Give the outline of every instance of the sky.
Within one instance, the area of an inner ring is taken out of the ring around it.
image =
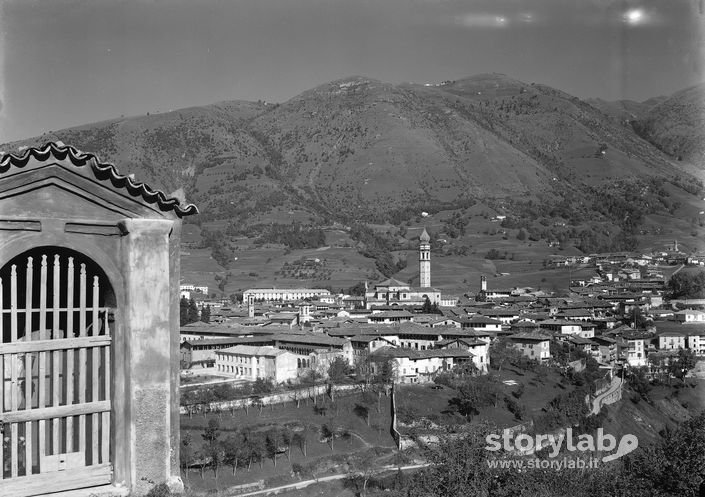
[[[497,71],[528,83],[544,83],[582,98],[592,97],[641,100],[669,94],[705,80],[705,16],[701,0],[85,0],[0,0],[0,143],[40,135],[45,132],[122,116],[141,115],[227,100],[262,100],[279,103],[320,84],[357,74],[395,84],[405,82],[431,83]]]

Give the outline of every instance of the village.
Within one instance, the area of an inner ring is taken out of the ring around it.
[[[458,297],[445,295],[431,286],[430,251],[422,234],[419,247],[420,287],[416,288],[392,278],[373,284],[366,283],[365,296],[335,295],[325,289],[251,289],[244,292],[242,304],[209,299],[207,287],[180,286],[183,301],[194,298],[202,310],[208,308],[209,319],[182,325],[180,342],[182,373],[189,374],[196,372],[251,381],[270,378],[274,383],[295,382],[313,367],[324,376],[331,362],[339,356],[351,367],[370,358],[393,358],[396,381],[403,383],[430,383],[438,373],[469,363],[480,374],[488,372],[491,344],[503,340],[530,359],[550,364],[552,344],[565,344],[594,358],[611,375],[625,367],[663,368],[683,350],[698,358],[705,356],[705,312],[700,309],[704,301],[667,299],[664,270],[702,265],[701,259],[678,252],[677,241],[667,250],[652,254],[623,253],[551,258],[550,266],[587,265],[595,270],[592,278],[571,280],[570,291],[561,297],[529,288],[490,288],[484,275],[476,291]]]

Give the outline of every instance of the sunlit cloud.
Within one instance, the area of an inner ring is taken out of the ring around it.
[[[631,26],[640,26],[657,24],[659,20],[658,16],[653,12],[648,11],[642,8],[632,8],[622,13],[621,20],[624,24]]]
[[[467,14],[456,16],[455,19],[456,24],[470,28],[481,28],[479,27],[499,28],[508,26],[509,20],[506,16],[500,15],[484,14],[478,14],[470,13],[472,14]]]

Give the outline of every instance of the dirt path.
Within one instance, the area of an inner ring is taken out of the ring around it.
[[[227,496],[238,497],[245,497],[259,495],[263,495],[271,493],[277,493],[284,490],[298,489],[302,489],[317,483],[344,479],[351,475],[349,473],[338,474],[307,480],[285,485],[243,494],[223,494]],[[402,471],[422,468],[430,465],[430,463],[424,463],[422,464],[418,464],[399,467]],[[380,468],[377,473],[396,469],[397,465],[388,465]]]

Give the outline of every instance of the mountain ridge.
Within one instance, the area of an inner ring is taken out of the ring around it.
[[[691,173],[699,171],[691,165],[678,161],[634,132],[634,127],[561,90],[495,73],[430,84],[404,83],[397,85],[362,76],[351,76],[318,85],[282,103],[225,101],[157,114],[115,119],[74,127],[3,145],[4,150],[58,140],[117,164],[123,174],[134,173],[138,179],[167,192],[183,188],[189,200],[199,205],[201,222],[233,230],[264,220],[284,223],[289,212],[298,212],[312,224],[335,220],[346,222],[388,222],[397,225],[422,210],[461,209],[480,201],[519,218],[539,232],[538,220],[559,217],[576,231],[601,229],[607,239],[619,233],[639,234],[633,216],[697,216],[702,186]],[[604,198],[613,199],[606,210]],[[658,183],[671,185],[665,191]]]

